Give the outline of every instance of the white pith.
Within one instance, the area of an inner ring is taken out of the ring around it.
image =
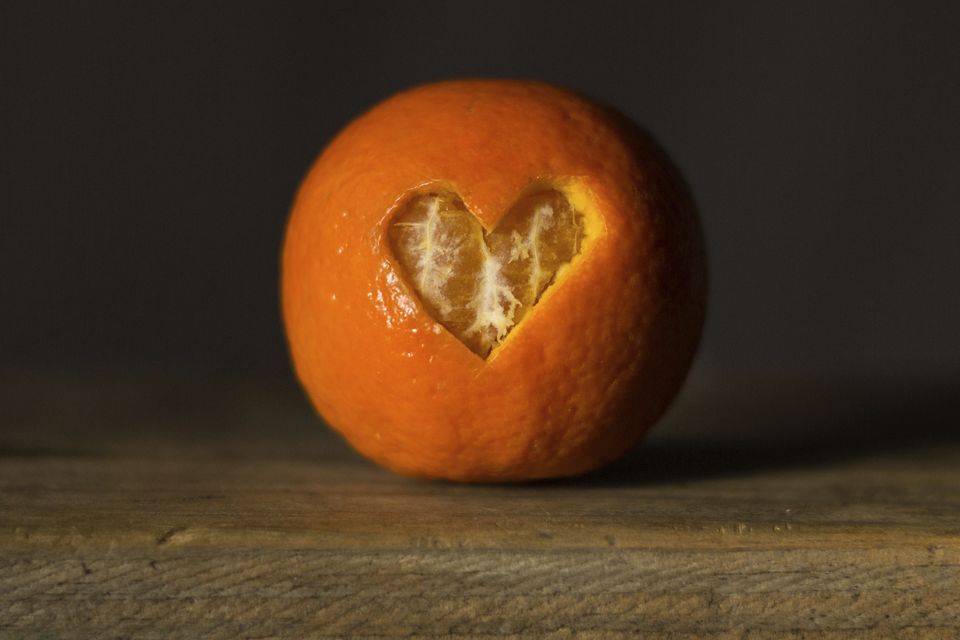
[[[490,253],[486,243],[481,243],[483,254],[483,264],[479,274],[478,289],[471,306],[475,314],[475,321],[466,331],[466,335],[470,336],[486,332],[487,329],[493,329],[496,341],[502,340],[515,322],[516,310],[521,304],[511,290],[508,284],[503,281],[501,274],[502,265],[498,259]]]
[[[442,289],[454,272],[454,264],[458,256],[460,245],[443,232],[439,198],[434,196],[428,201],[425,221],[419,222],[404,222],[397,225],[413,227],[418,233],[421,242],[412,249],[417,258],[414,276],[417,288],[421,295],[435,307],[443,318],[447,318],[454,309]]]
[[[530,228],[525,238],[515,231],[511,235],[512,244],[510,261],[512,262],[518,259],[530,259],[528,285],[530,299],[535,301],[540,289],[543,278],[543,271],[540,252],[540,237],[542,233],[550,229],[553,225],[553,208],[548,204],[542,204],[533,211]]]

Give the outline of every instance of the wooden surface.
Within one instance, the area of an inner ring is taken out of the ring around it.
[[[399,479],[362,461],[320,426],[289,381],[217,380],[195,374],[62,377],[19,373],[0,379],[0,638],[310,638],[314,637],[789,638],[960,638],[960,427],[954,381],[833,383],[763,378],[735,380],[697,376],[657,433],[625,461],[584,479],[516,486],[466,486]]]

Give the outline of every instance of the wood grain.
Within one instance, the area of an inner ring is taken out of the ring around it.
[[[789,638],[960,638],[960,437],[952,383],[839,385],[791,380],[695,380],[656,436],[626,460],[603,472],[577,480],[509,486],[467,486],[399,479],[362,461],[318,425],[293,388],[284,381],[129,376],[82,380],[66,377],[10,375],[0,379],[3,427],[0,443],[0,638],[310,638],[314,637]]]

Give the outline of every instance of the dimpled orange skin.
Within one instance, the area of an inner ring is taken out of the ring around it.
[[[425,85],[393,96],[347,126],[320,155],[301,186],[289,220],[282,260],[282,306],[290,351],[299,379],[321,416],[363,454],[399,474],[464,481],[513,481],[575,475],[609,463],[631,448],[666,409],[683,382],[699,341],[705,312],[706,274],[701,234],[688,191],[665,155],[643,132],[612,111],[565,90],[533,81],[465,80]],[[486,229],[491,229],[530,184],[573,178],[590,194],[604,228],[487,360],[477,356],[429,315],[399,269],[386,236],[390,217],[404,198],[435,183],[454,189]]]

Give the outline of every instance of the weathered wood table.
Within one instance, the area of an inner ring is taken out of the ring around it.
[[[10,374],[0,377],[0,638],[266,638],[360,637],[752,638],[960,638],[960,428],[957,381],[838,384],[781,379],[730,380],[699,373],[654,436],[623,463],[583,479],[515,486],[466,486],[401,479],[367,464],[321,426],[289,380],[208,380],[196,375],[62,376]]]

